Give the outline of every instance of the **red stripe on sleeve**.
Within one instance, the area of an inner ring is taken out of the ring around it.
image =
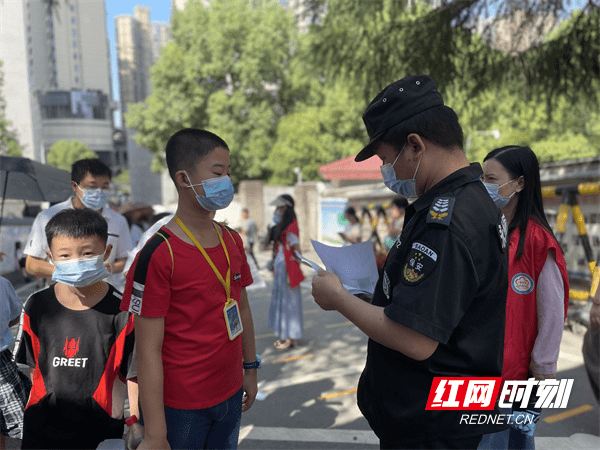
[[[23,331],[29,335],[31,340],[33,354],[36,364],[34,371],[32,382],[32,387],[26,409],[31,405],[36,404],[39,400],[45,396],[47,392],[45,388],[43,377],[39,368],[38,361],[40,350],[40,344],[39,339],[35,333],[31,330],[30,317],[24,312],[23,321]]]
[[[133,332],[134,328],[133,314],[130,314],[127,324],[119,334],[112,347],[108,357],[104,372],[96,390],[92,397],[104,410],[112,418],[113,385],[116,378],[119,373],[120,366],[123,359],[125,343],[126,337]]]

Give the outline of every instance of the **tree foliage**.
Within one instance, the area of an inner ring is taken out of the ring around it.
[[[164,170],[163,151],[168,138],[183,127],[207,128],[222,136],[230,146],[234,181],[253,178],[275,183],[294,183],[294,167],[300,167],[304,180],[319,180],[318,166],[357,153],[368,139],[360,116],[371,99],[386,85],[410,74],[427,73],[433,77],[447,105],[456,110],[468,141],[467,157],[480,162],[489,151],[501,145],[518,144],[531,146],[542,162],[600,154],[599,63],[599,0],[589,0],[583,12],[577,12],[546,33],[555,20],[566,18],[570,0],[472,0],[446,0],[436,10],[423,1],[379,0],[306,0],[316,21],[305,34],[298,34],[296,19],[274,0],[215,0],[205,9],[199,0],[190,0],[183,12],[173,15],[172,38],[152,71],[153,94],[143,103],[132,105],[125,118],[128,127],[136,129],[135,141],[155,152],[154,170]],[[519,25],[514,33],[523,36],[529,47],[500,49],[490,44],[507,23]],[[496,140],[490,130],[498,130],[500,138]]]
[[[273,148],[269,161],[273,175],[270,182],[285,184],[292,184],[297,178],[292,168],[299,167],[305,180],[319,180],[318,166],[357,153],[364,144],[363,127],[361,117],[364,105],[353,93],[346,83],[339,83],[328,88],[320,87],[323,92],[323,101],[317,105],[302,104],[280,121],[277,133],[278,138]]]
[[[570,15],[571,0],[445,0],[440,8],[430,8],[420,1],[372,0],[368,2],[337,0],[312,0],[310,4],[313,15],[327,6],[327,13],[321,25],[314,26],[324,38],[314,43],[314,52],[317,68],[324,65],[330,75],[351,74],[355,80],[375,91],[407,73],[428,73],[435,79],[442,92],[458,77],[471,80],[467,94],[472,95],[492,87],[499,87],[523,79],[528,87],[528,94],[552,100],[562,95],[579,102],[580,91],[597,108],[597,88],[590,83],[590,79],[600,79],[600,0],[587,0],[584,9],[556,31],[550,40],[542,39],[548,30]],[[522,51],[488,52],[482,58],[472,36],[481,35],[491,41],[504,33],[511,33],[514,43],[524,40],[532,44]],[[349,57],[355,47],[366,66],[357,63],[355,58]],[[373,92],[368,92],[365,97],[372,98]],[[506,27],[511,22],[516,28]]]
[[[2,61],[0,61],[0,155],[13,156],[21,156],[21,147],[18,141],[17,134],[14,130],[10,121],[6,119],[5,112],[6,104],[2,93],[3,83]]]
[[[207,128],[221,136],[230,145],[232,162],[239,169],[233,174],[233,179],[264,178],[268,176],[267,156],[275,140],[277,124],[288,108],[285,99],[289,98],[284,81],[296,39],[294,20],[276,1],[214,0],[209,8],[204,8],[200,1],[190,1],[183,12],[175,13],[172,24],[172,40],[162,51],[161,58],[153,68],[151,76],[153,92],[144,104],[132,105],[125,117],[127,126],[138,130],[135,139],[139,144],[150,149],[160,158],[168,139],[176,130],[187,127]]]
[[[70,171],[73,163],[81,159],[99,158],[97,154],[89,149],[88,145],[76,139],[70,141],[66,140],[58,140],[51,146],[46,157],[47,163],[60,169]]]

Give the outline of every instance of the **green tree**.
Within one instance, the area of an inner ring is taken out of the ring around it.
[[[479,44],[471,39],[480,32],[486,37],[499,33],[498,28],[508,21],[519,24],[515,33],[518,38],[531,32],[543,36],[548,25],[556,23],[570,15],[571,0],[445,0],[440,8],[432,9],[419,1],[373,0],[366,2],[358,0],[312,0],[310,11],[316,16],[326,6],[326,13],[321,25],[314,26],[323,38],[313,43],[316,66],[325,74],[348,75],[365,88],[365,97],[370,98],[382,87],[408,73],[430,73],[443,93],[459,77],[469,86],[469,96],[493,86],[511,85],[516,80],[525,80],[528,96],[534,95],[551,103],[562,95],[573,101],[578,101],[581,93],[590,106],[598,109],[598,88],[591,80],[600,79],[600,1],[588,0],[582,12],[572,14],[571,19],[560,26],[550,39],[534,43],[524,51],[503,52],[476,51]],[[406,6],[409,2],[413,5],[409,10]]]
[[[318,170],[319,166],[341,158],[355,154],[363,147],[366,136],[364,132],[361,117],[364,106],[361,100],[355,96],[344,82],[323,90],[323,102],[316,105],[299,104],[296,109],[281,120],[277,132],[278,138],[273,148],[269,161],[273,175],[269,181],[280,184],[293,184],[296,178],[293,168],[300,167],[304,181],[321,180]]]
[[[588,157],[600,155],[600,114],[586,107],[584,102],[572,103],[565,95],[555,99],[551,115],[548,104],[544,98],[526,101],[517,89],[489,89],[473,97],[467,97],[464,91],[459,90],[458,84],[452,89],[448,89],[444,101],[456,111],[465,134],[465,151],[469,160],[481,162],[487,153],[495,148],[507,145],[529,145],[536,153],[541,162],[556,161],[572,158]],[[499,139],[495,139],[493,130],[497,130]]]
[[[408,74],[429,73],[433,77],[447,104],[456,110],[468,142],[467,155],[471,161],[480,161],[494,147],[511,144],[531,146],[543,162],[599,154],[597,124],[599,82],[597,77],[586,80],[589,94],[573,85],[566,92],[541,79],[534,82],[520,70],[528,63],[533,71],[532,54],[539,54],[558,42],[584,19],[593,20],[595,9],[588,14],[576,13],[562,22],[545,40],[528,52],[518,53],[504,53],[490,48],[481,36],[471,33],[470,27],[475,21],[456,15],[457,7],[475,7],[486,2],[446,2],[445,7],[435,10],[421,2],[414,2],[413,8],[407,9],[405,3],[391,0],[373,0],[369,2],[333,0],[327,2],[327,12],[321,25],[313,26],[308,37],[313,70],[321,74],[327,81],[345,79],[362,97],[363,111],[369,100],[386,85]],[[585,43],[574,49],[592,54]],[[490,130],[498,130],[501,139],[495,140]],[[462,13],[473,14],[474,9],[466,8]],[[441,20],[449,15],[455,17],[454,21]],[[500,15],[509,14],[496,5]]]
[[[359,89],[365,102],[370,101],[382,88],[406,75],[424,73],[431,75],[442,94],[456,79],[473,86],[486,82],[487,67],[500,59],[500,52],[494,51],[479,37],[438,17],[435,21],[431,20],[433,14],[439,14],[423,1],[415,2],[411,8],[406,8],[406,2],[394,0],[372,0],[368,2],[356,0],[329,0],[322,24],[313,26],[310,31],[312,63],[315,70],[324,75],[328,79],[343,77]]]
[[[151,73],[152,93],[144,103],[132,105],[125,117],[127,126],[136,129],[135,141],[155,153],[155,161],[161,162],[166,142],[175,131],[186,127],[207,128],[221,136],[232,149],[233,179],[264,178],[269,175],[268,156],[276,137],[277,123],[291,106],[285,103],[290,99],[284,79],[291,61],[297,33],[294,19],[274,0],[253,1],[241,0],[214,0],[209,8],[204,8],[200,1],[190,1],[183,12],[175,13],[172,22],[172,40],[162,51],[161,56]],[[153,167],[157,170],[163,164],[158,164]]]
[[[127,195],[131,193],[131,185],[130,187],[131,182],[130,171],[127,169],[122,170],[112,178],[112,182],[116,185],[118,191],[122,194]]]
[[[3,77],[3,73],[1,69],[3,62],[0,60],[0,155],[15,156],[21,156],[21,152],[22,148],[19,144],[16,132],[13,130],[11,122],[7,120],[5,115],[6,103],[2,93],[3,83],[4,85]]]
[[[81,159],[99,158],[97,154],[89,149],[88,145],[76,139],[70,141],[66,140],[58,140],[52,145],[46,157],[48,164],[58,168],[70,171],[73,163]]]

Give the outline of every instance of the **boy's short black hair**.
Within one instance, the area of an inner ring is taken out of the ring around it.
[[[61,235],[75,238],[79,238],[96,235],[100,237],[106,245],[108,237],[108,224],[101,214],[89,208],[82,209],[67,209],[59,212],[51,218],[45,228],[46,236],[49,248],[53,238]]]
[[[71,180],[78,184],[79,184],[84,177],[88,173],[94,176],[98,176],[107,175],[112,180],[112,172],[110,168],[98,158],[92,158],[90,159],[84,159],[73,162],[71,170]]]
[[[197,163],[217,147],[222,147],[229,151],[229,147],[222,138],[211,132],[205,130],[186,128],[175,133],[168,141],[166,147],[166,161],[170,176],[175,182],[175,175],[178,170],[190,170]]]

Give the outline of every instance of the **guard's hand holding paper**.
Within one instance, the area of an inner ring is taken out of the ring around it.
[[[345,290],[339,278],[335,275],[329,272],[322,270],[318,270],[318,276],[313,277],[312,282],[312,294],[317,304],[324,310],[336,310],[336,298]]]

